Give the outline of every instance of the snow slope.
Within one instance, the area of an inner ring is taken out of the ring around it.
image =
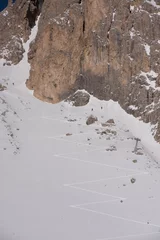
[[[130,239],[137,240],[160,240],[160,224],[159,209],[160,195],[159,191],[160,185],[160,172],[159,158],[160,146],[155,142],[151,133],[151,126],[143,123],[124,112],[117,103],[111,101],[107,102],[98,100],[91,96],[88,106],[76,108],[65,102],[54,105],[45,103],[35,99],[25,87],[25,81],[28,77],[30,67],[26,60],[30,42],[35,38],[38,25],[38,21],[36,26],[33,30],[30,39],[24,46],[26,50],[23,60],[17,66],[3,66],[4,60],[1,60],[0,71],[0,83],[6,86],[7,90],[0,93],[0,192],[0,240],[76,240]],[[86,126],[86,118],[91,114],[98,116],[98,122],[90,126]],[[115,124],[101,125],[111,118],[115,119]],[[135,151],[136,137],[140,138],[137,151]]]

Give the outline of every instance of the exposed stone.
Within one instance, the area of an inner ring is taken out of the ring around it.
[[[115,124],[114,120],[113,119],[110,119],[106,122],[110,124]]]
[[[134,178],[132,178],[131,181],[132,184],[136,182],[136,179]]]
[[[104,123],[100,124],[103,126],[101,127],[106,127],[110,126],[110,127],[115,125],[115,123],[113,119],[110,119]]]
[[[71,133],[67,133],[66,136],[71,136],[72,134]]]
[[[6,87],[1,84],[0,85],[0,91],[3,91],[7,89]]]
[[[133,163],[137,163],[137,160],[133,160]]]
[[[77,92],[73,94],[66,99],[66,101],[70,102],[74,105],[72,106],[83,106],[87,105],[90,99],[90,95],[86,92],[81,91],[77,91]]]
[[[117,135],[117,132],[113,130],[109,129],[107,129],[101,132],[97,132],[97,134],[106,135],[110,134],[111,135]]]
[[[86,123],[88,125],[90,125],[96,122],[97,121],[98,121],[97,117],[93,116],[94,115],[90,115],[87,120]]]
[[[111,146],[107,149],[105,150],[107,151],[117,151],[117,150],[116,146]]]

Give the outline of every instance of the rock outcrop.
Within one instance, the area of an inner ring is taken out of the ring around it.
[[[84,89],[98,98],[106,100],[112,99],[119,102],[126,111],[143,120],[155,124],[157,128],[155,137],[160,142],[160,34],[160,4],[159,0],[75,0],[47,0],[43,2],[34,0],[27,1],[17,0],[14,7],[10,7],[8,11],[12,11],[16,23],[21,18],[20,31],[18,25],[14,31],[16,32],[15,36],[21,41],[21,36],[26,41],[38,15],[41,12],[39,24],[39,29],[36,40],[31,46],[29,54],[29,61],[31,65],[30,77],[27,82],[27,86],[34,91],[34,95],[42,100],[54,103],[65,99],[69,94],[78,89]],[[19,58],[13,57],[15,53],[11,52],[11,60],[16,64],[23,56],[19,53]],[[23,10],[22,13],[19,9],[19,3]],[[1,46],[4,46],[3,40],[0,41]],[[8,21],[11,22],[9,13]],[[20,16],[15,16],[18,12]],[[20,52],[24,52],[21,48]]]
[[[96,117],[92,115],[91,115],[87,118],[86,123],[88,125],[90,125],[96,122],[97,121],[98,121],[97,117]]]
[[[70,92],[76,89],[75,84],[76,80],[79,75],[81,66],[80,67],[82,52],[83,54],[83,13],[82,4],[79,4],[79,0],[65,1],[61,0],[57,1],[53,0],[44,2],[44,5],[41,18],[39,24],[39,30],[36,41],[32,46],[29,55],[29,60],[32,66],[30,74],[30,78],[27,82],[27,86],[34,91],[35,96],[43,100],[50,102],[57,102],[67,97]],[[45,14],[47,11],[47,15]]]
[[[19,62],[23,57],[24,50],[23,47],[23,42],[26,42],[28,39],[32,28],[35,24],[37,17],[40,13],[43,2],[43,0],[32,0],[28,1],[24,0],[18,0],[13,4],[12,5],[12,0],[9,0],[9,4],[7,8],[3,11],[0,14],[0,33],[1,31],[0,38],[0,58],[3,58],[12,63],[15,64],[19,63]]]
[[[70,103],[74,106],[78,107],[87,105],[88,104],[90,99],[90,95],[86,92],[82,91],[76,91],[78,92],[74,93],[65,100],[66,101]]]

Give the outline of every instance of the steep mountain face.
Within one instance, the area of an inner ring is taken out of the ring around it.
[[[34,91],[34,95],[42,100],[54,103],[66,98],[73,91],[80,88],[86,89],[88,92],[101,99],[112,99],[119,102],[126,111],[143,120],[155,124],[157,128],[155,137],[160,142],[160,31],[160,0],[68,0],[33,0],[27,1],[21,0],[17,0],[15,4],[1,13],[0,20],[2,23],[0,30],[3,34],[0,38],[0,56],[12,61],[15,64],[23,58],[22,37],[25,42],[40,12],[39,29],[35,42],[31,44],[29,55],[29,61],[31,65],[30,77],[27,81],[27,86]]]
[[[40,12],[43,1],[44,0],[32,0],[28,1],[24,0],[17,0],[13,5],[12,0],[9,0],[9,4],[7,8],[5,10],[0,13],[0,23],[1,21],[0,28],[0,56],[1,58],[5,58],[7,60],[7,64],[9,64],[10,60],[13,64],[17,64],[21,59],[22,61],[24,51],[22,41],[26,42],[28,40],[31,30],[31,29],[35,24],[36,19]]]

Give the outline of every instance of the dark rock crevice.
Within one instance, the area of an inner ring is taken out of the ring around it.
[[[41,12],[42,7],[44,0],[32,0],[29,5],[28,8],[26,15],[26,20],[27,18],[29,28],[32,29],[35,25],[36,20],[39,15]]]
[[[86,23],[85,22],[85,18],[83,21],[83,34],[85,31],[85,27]]]

